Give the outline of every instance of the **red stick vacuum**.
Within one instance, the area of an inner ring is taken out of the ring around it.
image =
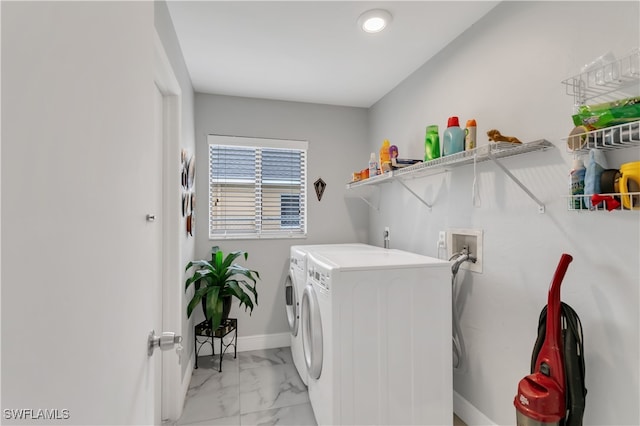
[[[562,254],[549,289],[547,311],[546,336],[535,363],[535,372],[525,377],[519,382],[517,395],[514,399],[517,417],[517,426],[526,426],[559,425],[566,415],[565,374],[563,359],[560,308],[561,310],[560,287],[569,264],[574,259],[569,254]]]

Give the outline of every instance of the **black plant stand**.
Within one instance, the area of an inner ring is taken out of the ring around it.
[[[233,346],[234,352],[234,360],[237,356],[237,318],[228,318],[214,331],[212,332],[209,321],[205,320],[195,326],[195,336],[194,340],[195,358],[195,369],[198,369],[198,354],[203,345],[210,343],[212,350],[212,357],[215,357],[214,338],[220,339],[220,351],[219,372],[222,372],[222,364],[223,356],[229,348],[231,346]],[[227,343],[224,342],[224,338],[232,332],[234,333],[233,338]]]

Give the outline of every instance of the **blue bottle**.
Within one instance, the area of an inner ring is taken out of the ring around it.
[[[443,156],[446,156],[464,151],[465,132],[459,127],[459,120],[457,116],[453,116],[448,119],[448,125],[443,134]]]

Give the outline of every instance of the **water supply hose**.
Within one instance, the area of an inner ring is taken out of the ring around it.
[[[454,254],[449,260],[453,260],[457,255],[458,257],[452,265],[452,318],[453,332],[452,336],[453,352],[453,368],[457,371],[463,371],[463,367],[465,366],[466,350],[460,324],[459,316],[454,297],[455,293],[455,286],[457,274],[461,264],[467,261],[475,263],[477,258],[464,252]]]
[[[466,350],[459,321],[459,315],[457,311],[455,300],[452,301],[452,315],[453,333],[452,337],[453,353],[453,368],[457,371],[461,371],[465,365],[464,361],[466,358]],[[455,286],[455,279],[456,275],[452,275],[452,293]]]

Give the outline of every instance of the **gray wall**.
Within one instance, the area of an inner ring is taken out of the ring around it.
[[[538,314],[546,302],[547,289],[561,253],[567,252],[575,256],[562,285],[562,299],[576,309],[584,325],[588,393],[585,424],[639,424],[639,308],[639,212],[587,213],[567,212],[568,174],[572,160],[562,139],[573,127],[571,118],[573,99],[566,95],[561,81],[578,73],[583,65],[610,50],[620,59],[639,42],[639,2],[503,2],[370,109],[370,149],[376,148],[385,137],[399,146],[400,152],[421,159],[426,125],[439,123],[442,132],[450,115],[459,115],[462,125],[470,118],[478,119],[478,144],[487,144],[486,131],[494,127],[525,142],[545,138],[557,146],[549,151],[502,161],[547,207],[546,214],[539,214],[536,205],[496,166],[487,162],[477,166],[481,205],[475,208],[471,202],[473,166],[460,167],[446,174],[409,181],[410,187],[435,205],[431,212],[398,184],[382,185],[382,211],[370,213],[370,242],[380,245],[383,226],[391,226],[392,246],[435,256],[438,231],[453,228],[484,229],[484,273],[464,275],[461,293],[457,296],[469,361],[467,371],[454,374],[454,390],[497,424],[513,424],[515,420],[513,401],[519,379],[528,374],[531,351],[536,338]],[[612,166],[640,159],[640,152],[634,148],[607,155]]]
[[[195,98],[195,123],[197,166],[196,186],[199,197],[196,214],[196,258],[208,258],[211,246],[218,245],[226,252],[233,250],[243,250],[249,253],[248,266],[260,272],[259,291],[259,305],[250,317],[235,302],[230,315],[239,317],[239,336],[257,336],[287,332],[283,284],[288,265],[289,249],[291,245],[345,242],[366,242],[368,229],[368,216],[365,204],[358,200],[345,199],[345,186],[352,168],[365,168],[368,161],[366,143],[367,109],[231,97],[196,93]],[[216,134],[285,139],[305,140],[309,141],[308,158],[308,237],[304,239],[221,240],[209,240],[207,219],[208,207],[208,151],[207,134]],[[321,177],[327,184],[322,200],[318,202],[312,183]],[[201,310],[196,310],[196,315],[202,315]]]

